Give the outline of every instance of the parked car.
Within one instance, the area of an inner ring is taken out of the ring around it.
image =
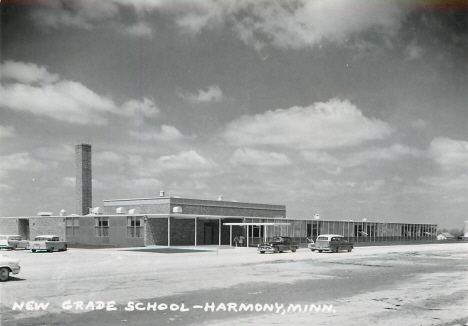
[[[299,245],[293,241],[290,237],[280,236],[275,236],[277,237],[270,238],[267,242],[259,244],[258,246],[258,250],[262,255],[266,252],[271,252],[276,253],[285,251],[289,251],[296,252],[296,251],[299,247]]]
[[[11,272],[13,274],[17,274],[20,272],[19,259],[14,259],[10,258],[7,256],[2,255],[1,257],[0,255],[0,280],[1,282],[6,281],[9,277]]]
[[[316,240],[315,244],[313,246],[309,246],[309,249],[313,251],[317,250],[320,253],[324,251],[330,251],[335,253],[341,250],[346,250],[350,253],[354,247],[352,242],[347,241],[342,235],[330,234],[325,234],[323,235],[319,235]]]
[[[18,248],[27,249],[29,245],[29,241],[25,240],[23,240],[22,236],[18,235],[0,235],[0,248],[7,249],[16,249]]]
[[[40,235],[33,239],[35,240],[30,242],[30,249],[34,252],[41,250],[42,251],[46,251],[50,252],[55,251],[67,251],[67,242],[65,241],[61,241],[59,237],[55,235]]]

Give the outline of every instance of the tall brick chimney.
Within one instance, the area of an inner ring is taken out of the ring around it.
[[[76,175],[76,213],[82,215],[86,215],[89,213],[89,209],[92,208],[92,177],[91,154],[91,145],[87,144],[80,144],[75,146],[75,153]]]

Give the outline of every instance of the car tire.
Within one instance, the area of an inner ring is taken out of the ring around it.
[[[322,253],[322,250],[318,250],[319,253]]]
[[[292,248],[291,250],[294,254],[296,252],[296,248]]]
[[[274,251],[272,252],[277,253],[279,252],[279,249],[276,247],[274,247]]]
[[[348,252],[351,252],[352,250],[352,248],[348,248]]]
[[[264,254],[266,252],[264,251],[260,251],[260,254]]]
[[[0,268],[0,280],[1,282],[5,281],[9,278],[9,274],[10,272],[8,268],[4,267],[2,268]]]
[[[32,252],[35,253],[37,251],[34,249],[32,249]]]
[[[335,247],[333,251],[334,253],[338,253],[339,249],[338,247]]]
[[[63,251],[67,251],[67,245],[64,245]]]

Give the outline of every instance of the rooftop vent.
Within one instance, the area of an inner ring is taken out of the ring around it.
[[[51,216],[54,214],[51,212],[38,212],[37,215],[40,216]]]
[[[102,208],[100,207],[96,207],[92,209],[92,214],[99,215],[103,213],[102,210]]]
[[[164,197],[165,195],[165,193],[162,189],[159,193],[159,197]]]
[[[139,214],[139,209],[137,208],[133,208],[129,210],[128,214],[131,215],[135,215]]]
[[[315,215],[314,219],[317,220],[321,219],[320,218],[319,214],[315,214]]]
[[[123,207],[119,207],[116,209],[116,213],[119,214],[126,214],[125,208]]]
[[[223,200],[223,196],[219,195],[217,198],[218,201],[222,201]]]
[[[178,206],[174,206],[176,207],[173,207],[173,213],[182,213],[182,207]]]
[[[60,216],[66,216],[66,212],[63,208],[60,212]]]

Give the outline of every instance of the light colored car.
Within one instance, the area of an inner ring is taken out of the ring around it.
[[[40,235],[35,237],[34,241],[30,241],[29,247],[32,252],[41,251],[46,251],[50,252],[55,251],[67,251],[67,242],[62,240],[56,235]]]
[[[342,235],[330,234],[324,234],[318,236],[314,245],[308,248],[313,251],[317,250],[320,253],[324,251],[330,251],[336,253],[341,250],[346,250],[350,253],[354,247],[352,242],[347,241]]]
[[[23,240],[22,236],[18,235],[0,235],[0,248],[7,249],[19,249],[17,248],[27,249],[29,246],[29,241],[25,240]]]
[[[9,256],[1,255],[0,258],[0,280],[1,282],[6,281],[9,277],[11,272],[13,274],[17,274],[20,272],[19,259],[14,259],[7,257]]]

